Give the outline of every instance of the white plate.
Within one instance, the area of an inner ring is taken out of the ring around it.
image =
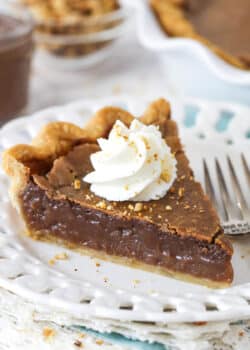
[[[169,38],[161,28],[153,13],[149,5],[149,0],[139,0],[133,3],[137,10],[137,34],[140,41],[144,47],[157,53],[161,59],[167,77],[172,89],[178,94],[205,98],[222,99],[229,101],[234,101],[243,102],[249,105],[250,87],[250,72],[239,69],[229,64],[224,61],[205,46],[192,39],[178,38]],[[129,4],[134,1],[128,0],[122,0]]]
[[[0,176],[0,228],[2,233],[0,249],[0,286],[5,288],[36,303],[66,311],[79,318],[91,317],[116,320],[117,322],[130,321],[170,323],[174,322],[215,321],[231,319],[241,319],[250,317],[250,239],[238,240],[234,246],[235,250],[233,261],[235,276],[233,287],[222,290],[212,290],[199,286],[106,262],[100,262],[100,268],[96,264],[96,260],[68,251],[69,259],[64,261],[58,261],[51,267],[48,262],[58,253],[65,252],[64,248],[33,241],[20,235],[22,225],[15,211],[11,207],[7,193],[8,181],[2,170]],[[174,111],[178,111],[178,115],[174,113],[174,117],[179,123],[183,141],[198,179],[202,181],[201,165],[201,157],[212,158],[215,153],[220,160],[229,152],[235,162],[238,155],[244,151],[249,160],[250,141],[246,136],[250,126],[249,120],[250,110],[241,106],[225,104],[212,104],[205,101],[190,100],[185,103],[186,114],[181,112],[185,109],[175,106]],[[65,120],[83,125],[96,109],[108,104],[117,105],[136,113],[149,101],[140,101],[140,106],[136,101],[125,98],[78,102],[66,106],[50,108],[35,115],[14,120],[5,126],[0,132],[0,150],[21,142],[27,143],[35,136],[40,127],[50,121]],[[225,131],[219,133],[215,127],[226,112],[233,116]],[[193,108],[196,112],[196,121],[192,127],[186,128],[187,116]]]

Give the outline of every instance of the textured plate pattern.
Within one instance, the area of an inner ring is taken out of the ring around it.
[[[78,318],[86,319],[90,318],[115,320],[121,325],[125,321],[149,327],[152,334],[162,324],[174,322],[209,321],[217,321],[229,319],[241,319],[250,317],[250,277],[249,273],[250,259],[246,243],[236,243],[234,262],[236,276],[233,287],[223,290],[211,290],[140,271],[118,266],[107,262],[101,262],[100,272],[96,269],[95,260],[80,256],[72,252],[68,252],[70,258],[66,261],[61,261],[52,266],[48,264],[48,260],[63,249],[23,238],[18,234],[23,229],[15,211],[11,207],[7,192],[8,182],[1,169],[0,176],[0,229],[1,233],[0,256],[0,286],[7,289],[36,303],[66,311]],[[211,156],[211,144],[220,140],[216,148],[217,156],[224,156],[226,152],[236,153],[249,150],[250,142],[248,138],[249,124],[249,110],[236,106],[220,104],[209,104],[204,101],[189,100],[185,104],[185,113],[179,113],[177,118],[181,126],[182,135],[189,154],[192,154],[192,164],[199,178],[201,177],[197,161],[206,153]],[[0,146],[1,150],[21,142],[27,143],[36,134],[40,127],[50,121],[59,120],[71,121],[82,126],[92,113],[101,106],[109,104],[117,105],[137,112],[140,107],[135,101],[124,98],[115,99],[81,102],[62,107],[56,107],[37,113],[33,116],[18,119],[7,124],[0,132]],[[225,111],[231,115],[230,120],[221,132],[220,129],[220,118],[225,118]],[[244,253],[245,259],[240,260]]]

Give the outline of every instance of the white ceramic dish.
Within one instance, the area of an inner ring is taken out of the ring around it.
[[[65,311],[90,324],[94,320],[104,327],[103,323],[112,323],[129,335],[129,326],[136,328],[142,339],[147,329],[153,334],[167,332],[166,323],[181,322],[237,320],[250,317],[250,238],[235,242],[233,262],[235,273],[234,286],[221,290],[212,290],[196,285],[106,262],[101,262],[100,266],[96,265],[96,260],[68,251],[69,259],[58,261],[52,266],[48,263],[56,254],[67,251],[58,246],[35,242],[20,235],[23,227],[17,214],[11,206],[7,192],[8,180],[1,169],[0,174],[0,239],[0,286],[9,290],[37,304]],[[202,181],[201,158],[217,156],[221,161],[228,152],[234,161],[244,151],[249,160],[250,140],[245,136],[250,127],[248,117],[250,110],[241,106],[226,104],[212,104],[205,101],[191,100],[186,102],[185,109],[196,108],[196,120],[191,127],[185,128],[187,113],[182,113],[183,108],[174,108],[180,114],[172,116],[179,122],[183,141],[185,145],[197,178]],[[0,132],[0,150],[20,142],[25,143],[29,142],[43,125],[53,120],[64,120],[83,125],[96,109],[108,104],[120,106],[138,114],[138,103],[134,100],[123,98],[80,102],[61,107],[56,107],[45,110],[28,117],[17,119],[7,124]],[[217,130],[217,124],[223,116],[224,111],[230,111],[233,117],[223,132]],[[143,106],[149,102],[144,101]]]
[[[238,69],[226,63],[203,45],[191,39],[173,38],[169,38],[162,30],[148,4],[148,0],[137,0],[135,5],[137,10],[137,31],[138,37],[142,45],[146,48],[155,51],[160,58],[165,68],[165,72],[172,89],[175,93],[181,95],[192,96],[245,103],[250,105],[250,72]],[[129,3],[132,0],[123,0]]]

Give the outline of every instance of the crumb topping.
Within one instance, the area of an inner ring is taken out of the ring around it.
[[[80,190],[81,188],[81,181],[79,179],[75,179],[74,182],[74,189],[76,190]]]
[[[181,199],[183,197],[184,193],[184,187],[180,187],[178,190],[178,195]]]
[[[135,204],[134,210],[135,212],[139,212],[143,210],[143,204],[138,202],[138,203]]]
[[[105,201],[99,201],[96,205],[97,208],[106,209],[107,207],[107,205]]]

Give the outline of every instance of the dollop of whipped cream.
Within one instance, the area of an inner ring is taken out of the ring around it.
[[[90,158],[94,171],[86,175],[83,180],[91,185],[90,189],[95,194],[108,200],[117,201],[142,201],[157,200],[164,196],[172,185],[176,177],[176,160],[169,147],[166,143],[157,127],[153,125],[145,125],[135,118],[128,129],[120,120],[116,121],[109,135],[108,139],[101,138],[97,140],[101,150],[91,155]]]

